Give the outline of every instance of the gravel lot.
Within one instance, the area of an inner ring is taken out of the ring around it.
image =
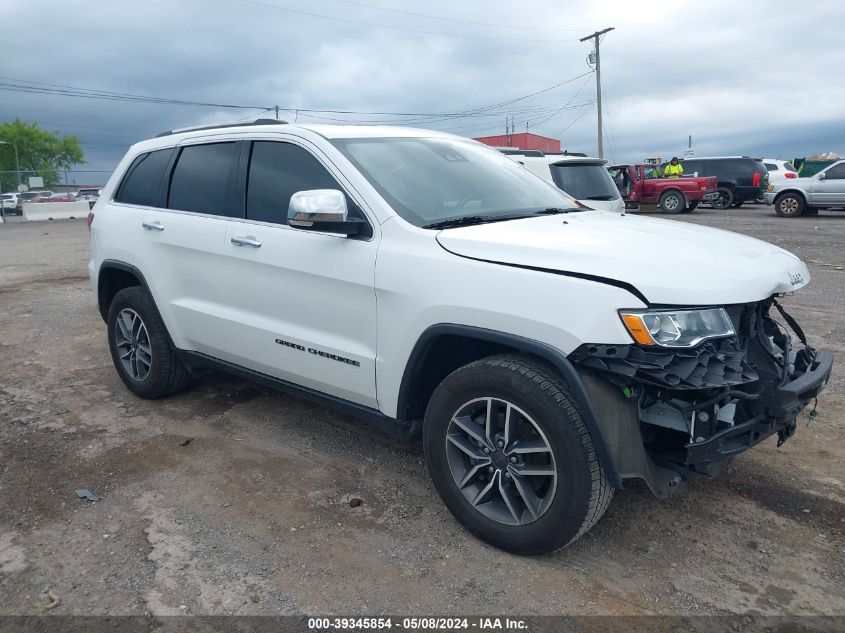
[[[793,220],[777,219],[769,208],[750,206],[724,212],[702,209],[680,219],[750,234],[790,249],[809,263],[812,285],[784,301],[818,347],[834,348],[838,362],[813,424],[803,414],[797,436],[778,449],[773,438],[735,460],[720,478],[695,480],[680,498],[659,502],[643,486],[633,485],[618,493],[604,519],[590,533],[566,550],[538,558],[521,558],[493,549],[467,534],[446,511],[430,485],[419,445],[405,445],[326,409],[215,372],[197,373],[188,391],[155,403],[136,399],[122,386],[110,362],[103,323],[94,306],[85,268],[89,247],[84,221],[4,224],[0,234],[0,614],[449,614],[845,614],[845,368],[845,213]],[[76,498],[75,488],[90,488],[103,498],[97,504]],[[347,495],[359,495],[364,503],[350,508]]]

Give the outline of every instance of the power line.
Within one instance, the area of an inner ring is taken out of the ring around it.
[[[547,39],[541,39],[525,37],[506,37],[466,34],[455,33],[409,28],[375,23],[293,9],[255,0],[235,0],[242,3],[253,5],[287,13],[359,25],[398,31],[440,36],[483,40],[506,41],[524,41],[538,43],[561,43],[575,40]]]
[[[188,105],[226,109],[230,108],[248,110],[269,110],[273,108],[262,106],[205,102],[108,91],[5,77],[0,76],[0,90],[30,92],[56,96],[81,97],[121,101],[152,103],[171,105]],[[279,109],[286,112],[292,112],[326,114],[343,114],[381,116],[436,117],[453,117],[472,116],[510,105],[553,90],[591,74],[592,70],[534,92],[498,103],[456,112],[401,112],[367,111],[284,107]]]
[[[351,0],[333,0],[337,2],[348,5],[372,9],[397,14],[412,16],[441,21],[474,25],[516,30],[549,31],[547,32],[568,31],[576,32],[584,29],[544,27],[522,26],[503,24],[499,24],[445,17],[378,6]]]

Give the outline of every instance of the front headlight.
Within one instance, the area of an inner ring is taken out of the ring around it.
[[[724,308],[707,308],[709,309],[676,310],[621,311],[620,315],[627,329],[635,341],[641,345],[671,347],[692,347],[707,339],[734,335],[735,331],[728,315]]]

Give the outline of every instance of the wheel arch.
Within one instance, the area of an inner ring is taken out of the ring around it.
[[[97,294],[98,308],[101,316],[106,322],[111,301],[119,291],[127,287],[140,286],[149,292],[149,287],[141,271],[133,265],[117,260],[104,260],[100,266],[97,278]]]
[[[809,205],[807,194],[803,190],[796,188],[787,188],[777,192],[774,199],[774,203],[777,204],[777,201],[785,195],[791,193],[801,196],[804,201],[805,205]]]
[[[662,191],[659,197],[660,199],[664,196],[669,193],[676,193],[680,195],[687,200],[687,194],[682,190],[676,186],[672,186],[667,188]]]
[[[593,440],[600,462],[611,485],[615,488],[621,488],[621,477],[597,419],[596,411],[583,381],[575,368],[562,352],[542,342],[517,335],[472,326],[444,323],[430,326],[419,337],[406,363],[399,389],[397,408],[397,420],[405,421],[423,418],[425,406],[434,390],[447,375],[464,364],[498,353],[507,352],[523,353],[546,361],[556,369],[574,397]]]

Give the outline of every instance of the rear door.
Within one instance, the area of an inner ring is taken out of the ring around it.
[[[145,242],[146,259],[143,270],[155,296],[156,302],[177,347],[216,356],[220,345],[219,323],[229,321],[232,315],[227,312],[226,288],[220,283],[221,270],[227,263],[224,244],[228,219],[238,211],[234,199],[234,188],[241,143],[236,139],[211,141],[207,139],[195,138],[178,146],[173,152],[165,174],[163,205],[146,210],[137,238]]]
[[[228,222],[224,248],[226,260],[216,281],[224,288],[228,314],[237,315],[230,321],[220,320],[214,327],[219,340],[221,358],[252,370],[369,407],[377,407],[375,384],[376,328],[375,264],[378,242],[377,224],[365,216],[342,175],[318,149],[293,138],[284,140],[256,139],[244,144],[238,189],[244,217]],[[296,191],[337,188],[346,194],[350,216],[368,220],[368,232],[359,238],[294,229],[286,224],[290,198]]]

